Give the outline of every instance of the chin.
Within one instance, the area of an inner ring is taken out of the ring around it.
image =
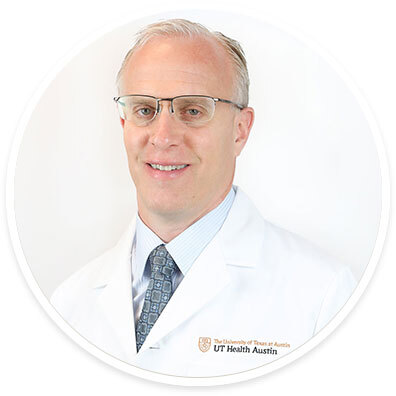
[[[191,210],[189,202],[184,202],[181,200],[179,201],[171,200],[166,202],[152,202],[152,205],[150,205],[150,208],[153,213],[158,213],[156,214],[164,217],[173,216],[178,216]]]
[[[138,203],[145,207],[150,212],[159,214],[163,213],[164,214],[182,211],[184,207],[187,207],[191,201],[186,193],[181,193],[177,191],[171,191],[159,188],[156,188],[156,186],[152,186],[151,188],[147,188],[143,191],[140,190],[141,194],[138,194]]]

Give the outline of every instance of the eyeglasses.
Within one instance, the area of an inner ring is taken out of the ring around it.
[[[170,101],[169,112],[175,115],[177,119],[192,126],[198,126],[207,123],[213,118],[215,110],[216,103],[219,102],[235,105],[238,109],[243,109],[243,106],[228,100],[202,95],[184,95],[171,98],[156,98],[152,96],[144,95],[127,95],[113,98],[117,104],[120,116],[122,119],[133,122],[137,126],[144,126],[150,123],[161,111],[162,106],[160,104],[161,101]]]

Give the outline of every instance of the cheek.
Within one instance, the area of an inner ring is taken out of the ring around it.
[[[233,162],[235,158],[234,141],[231,127],[229,128],[221,128],[204,130],[193,134],[189,140],[190,147],[195,153],[203,165],[208,166],[211,173],[224,173]]]
[[[234,157],[234,145],[235,147],[233,125],[230,121],[227,125],[223,125],[221,129],[218,130],[215,141],[215,147],[218,152],[220,157],[224,158],[230,158]]]
[[[125,126],[123,136],[124,144],[128,157],[129,160],[133,160],[138,154],[140,149],[142,146],[144,138],[142,134],[132,128],[128,128],[128,126]]]

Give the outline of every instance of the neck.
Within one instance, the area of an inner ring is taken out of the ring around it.
[[[230,190],[231,186],[227,191],[218,198],[213,204],[202,210],[200,212],[194,211],[194,213],[161,213],[145,210],[139,204],[139,216],[143,223],[155,233],[164,243],[168,243],[184,231],[193,224],[217,207],[224,199]]]

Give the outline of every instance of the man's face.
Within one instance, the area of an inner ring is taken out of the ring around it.
[[[147,221],[154,216],[160,216],[171,221],[195,220],[207,213],[220,203],[231,187],[235,168],[235,160],[241,151],[247,139],[253,119],[253,110],[249,108],[241,111],[232,105],[223,103],[217,103],[213,119],[204,125],[193,127],[185,124],[169,112],[170,101],[161,102],[162,110],[151,123],[145,126],[136,126],[130,121],[121,120],[124,130],[124,141],[128,158],[130,172],[136,186],[139,212],[142,219]],[[223,48],[213,41],[200,38],[193,39],[177,37],[169,38],[162,37],[153,39],[134,53],[127,63],[121,82],[120,95],[135,94],[150,95],[159,98],[167,98],[182,95],[206,95],[225,99],[234,100],[233,69]],[[168,170],[153,169],[152,164],[165,166],[174,165],[188,165],[182,169]]]

